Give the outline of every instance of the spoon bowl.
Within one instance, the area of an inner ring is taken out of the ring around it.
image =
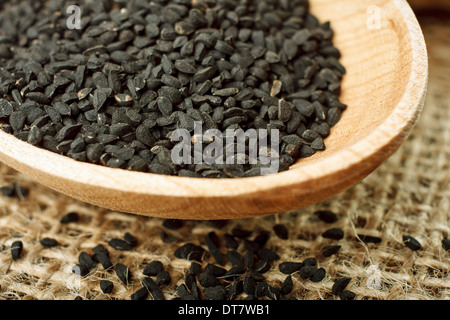
[[[276,213],[306,206],[325,200],[353,186],[372,172],[394,153],[405,140],[417,121],[424,103],[428,76],[427,52],[422,32],[411,9],[405,0],[372,0],[370,7],[366,1],[342,0],[310,0],[311,10],[322,22],[330,21],[335,33],[334,43],[342,52],[341,62],[348,70],[342,84],[341,101],[349,106],[339,123],[332,128],[331,135],[326,139],[327,149],[309,158],[299,160],[287,171],[271,175],[247,178],[225,179],[188,178],[127,171],[77,161],[28,144],[0,130],[0,160],[42,184],[71,197],[101,207],[117,211],[162,218],[205,220],[242,218]]]

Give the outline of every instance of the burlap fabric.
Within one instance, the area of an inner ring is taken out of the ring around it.
[[[212,230],[221,237],[235,226],[240,225],[249,230],[266,230],[272,232],[266,247],[276,250],[281,257],[265,275],[267,282],[276,287],[287,277],[278,270],[279,263],[287,261],[301,261],[307,257],[316,257],[320,267],[326,268],[327,276],[320,284],[301,279],[297,274],[293,275],[294,288],[291,294],[299,299],[340,299],[330,293],[333,284],[339,277],[352,277],[348,289],[356,293],[356,299],[450,299],[450,253],[443,249],[441,240],[450,236],[450,98],[448,86],[450,82],[450,18],[437,20],[428,16],[421,19],[430,54],[430,87],[425,109],[414,132],[400,150],[375,172],[356,186],[331,200],[306,208],[267,217],[230,221],[221,229],[216,228],[209,222],[186,221],[180,230],[167,230],[162,226],[163,220],[113,212],[90,206],[53,192],[5,166],[1,165],[0,186],[16,182],[30,189],[30,193],[23,199],[0,197],[0,299],[73,299],[77,297],[84,299],[130,299],[131,294],[141,288],[142,270],[151,260],[160,260],[173,279],[170,284],[162,286],[166,299],[177,298],[176,288],[182,283],[190,265],[188,261],[174,258],[173,251],[183,243],[190,242],[206,247],[203,237]],[[114,271],[106,271],[100,266],[84,277],[71,273],[80,252],[89,250],[100,243],[109,248],[112,263],[124,263],[131,271],[131,282],[127,287],[118,279]],[[138,238],[138,245],[131,251],[119,251],[107,246],[111,238],[122,238],[126,231]],[[339,216],[339,220],[331,226],[317,219],[313,214],[318,209],[334,210]],[[333,226],[345,231],[345,238],[338,241],[323,238],[320,234]],[[19,260],[13,262],[10,251],[11,242],[21,239],[25,247]],[[421,242],[422,248],[415,252],[405,247],[401,238],[405,235],[411,235]],[[289,231],[289,240],[281,240],[274,235],[272,228],[277,223],[287,224]],[[364,244],[354,240],[357,233],[381,237],[381,244]],[[66,225],[60,223],[61,217],[72,210],[78,212],[81,218],[79,222]],[[321,248],[334,244],[342,246],[337,254],[327,258],[321,257]],[[111,294],[103,294],[98,283],[102,279],[108,279],[116,285]],[[38,241],[45,237],[55,238],[62,245],[49,249],[44,248]],[[159,235],[163,229],[180,240],[171,244],[163,243]],[[204,263],[215,262],[210,256]]]

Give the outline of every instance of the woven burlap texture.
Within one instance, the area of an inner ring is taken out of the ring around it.
[[[330,200],[305,208],[273,216],[231,221],[221,229],[217,229],[209,222],[187,221],[180,230],[165,230],[181,240],[176,243],[168,244],[161,242],[162,220],[104,210],[71,199],[46,188],[5,166],[1,165],[0,186],[16,182],[30,189],[29,195],[22,199],[0,197],[0,299],[73,299],[79,296],[83,299],[130,299],[131,294],[141,287],[142,271],[146,264],[153,260],[160,260],[172,276],[171,284],[162,286],[166,299],[177,298],[176,289],[183,281],[191,262],[174,258],[174,250],[186,241],[201,245],[206,249],[203,238],[211,231],[215,231],[220,237],[238,224],[246,229],[271,231],[272,235],[266,246],[277,251],[281,257],[265,275],[268,283],[278,287],[287,276],[278,271],[278,264],[287,261],[301,261],[307,257],[316,257],[320,266],[326,268],[327,276],[321,283],[314,283],[293,274],[294,288],[291,295],[299,299],[340,299],[330,293],[333,283],[340,277],[352,277],[348,289],[356,293],[356,299],[450,299],[450,253],[443,249],[441,240],[450,236],[450,96],[448,88],[450,81],[450,20],[436,22],[428,18],[422,21],[430,55],[430,83],[426,106],[417,127],[402,148],[375,172],[351,189]],[[80,252],[88,251],[100,243],[107,246],[110,239],[123,237],[126,231],[138,238],[138,246],[127,252],[109,248],[112,263],[124,263],[130,268],[132,279],[128,287],[121,283],[113,271],[106,271],[100,266],[84,278],[72,273],[72,267],[77,263]],[[334,210],[340,217],[332,226],[320,221],[312,214],[319,209]],[[325,239],[320,234],[332,227],[340,227],[345,233],[345,238],[340,241]],[[405,247],[402,240],[403,235],[411,235],[421,242],[422,248],[416,253]],[[282,240],[273,235],[272,227],[277,223],[287,224],[289,231],[289,240]],[[25,247],[19,260],[13,262],[10,251],[11,242],[21,240]],[[371,235],[383,238],[380,244],[364,244],[354,240],[357,234]],[[64,225],[59,222],[62,216],[71,211],[79,212],[80,222]],[[323,246],[336,244],[342,247],[337,254],[327,258],[320,256]],[[99,285],[99,279],[107,279],[116,284],[112,294],[103,294]],[[44,248],[38,241],[45,237],[55,238],[62,245],[49,249]],[[212,258],[204,262],[214,262]]]

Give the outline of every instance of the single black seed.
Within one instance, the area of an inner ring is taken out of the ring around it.
[[[117,263],[115,266],[115,271],[118,278],[126,285],[129,283],[131,276],[131,275],[130,271],[128,267],[121,263]]]
[[[230,250],[229,252],[228,250],[227,256],[226,254],[228,261],[229,261],[234,265],[238,267],[243,267],[243,259],[241,255],[235,250]]]
[[[299,274],[302,279],[308,279],[314,275],[317,270],[315,266],[307,265],[305,266],[304,266],[300,269]]]
[[[256,286],[255,295],[257,298],[261,298],[265,296],[266,296],[268,290],[268,286],[269,286],[266,282],[262,281],[258,282],[257,282]]]
[[[306,258],[303,262],[303,265],[306,266],[316,266],[317,264],[317,260],[314,258],[312,257],[308,257],[310,258]]]
[[[382,239],[378,237],[368,235],[364,235],[358,234],[356,240],[360,241],[364,243],[374,243],[376,244],[381,243]]]
[[[233,278],[241,275],[246,271],[245,268],[241,267],[234,266],[228,270],[225,275],[220,278]]]
[[[293,289],[293,281],[291,276],[290,275],[286,277],[286,278],[283,282],[281,286],[280,292],[285,295],[291,293]]]
[[[181,284],[177,289],[177,293],[179,297],[183,300],[195,300],[195,299],[194,295],[190,294],[185,284]]]
[[[287,227],[283,224],[277,224],[273,227],[273,231],[274,229],[276,235],[281,239],[286,240],[289,238],[289,233]]]
[[[205,288],[210,287],[216,286],[219,283],[215,275],[210,272],[204,271],[198,277],[199,284]]]
[[[204,270],[206,273],[210,273],[216,276],[217,277],[224,276],[227,271],[225,268],[211,264],[208,264],[204,269]]]
[[[174,254],[176,258],[181,259],[200,261],[201,261],[202,257],[204,253],[204,249],[202,247],[195,245],[191,243],[188,243],[184,245],[175,250]]]
[[[333,212],[328,210],[319,210],[314,213],[319,219],[327,223],[333,223],[337,221],[338,219],[337,215]]]
[[[144,300],[148,297],[149,293],[149,292],[146,287],[143,287],[139,289],[131,295],[131,300]]]
[[[323,280],[325,278],[326,274],[326,270],[323,268],[318,268],[310,278],[311,281],[314,282],[319,282]]]
[[[322,235],[322,237],[335,240],[339,240],[343,239],[344,235],[344,233],[341,229],[337,228],[331,228],[333,229],[326,230]]]
[[[258,253],[259,258],[264,259],[270,261],[275,261],[280,259],[280,256],[274,251],[270,249],[266,248],[262,248],[258,251],[257,255]]]
[[[14,241],[11,245],[11,254],[12,258],[14,261],[18,260],[21,254],[23,249],[23,245],[22,241]]]
[[[335,295],[340,295],[345,289],[351,280],[351,278],[349,277],[344,277],[339,279],[333,284],[332,289],[332,293]]]
[[[221,285],[216,285],[218,286],[210,287],[206,288],[204,291],[205,298],[208,300],[225,300],[227,296],[227,291],[225,287]]]
[[[202,268],[202,266],[199,262],[195,261],[191,263],[190,270],[190,274],[198,276],[201,272]]]
[[[244,279],[243,284],[243,288],[244,292],[248,295],[255,295],[256,291],[256,285],[257,285],[256,281],[251,275],[247,275]]]
[[[156,275],[156,283],[158,286],[163,285],[169,284],[171,281],[171,277],[169,272],[165,270],[161,271]]]
[[[265,246],[270,237],[270,233],[269,232],[265,230],[261,230],[255,237],[253,240],[255,243],[262,247]]]
[[[78,257],[78,259],[79,263],[84,265],[88,267],[90,270],[96,268],[96,264],[92,258],[89,254],[85,252],[81,252]]]
[[[159,261],[152,261],[144,268],[143,273],[144,275],[151,276],[155,276],[160,272],[164,270],[164,268],[163,264]]]
[[[100,252],[96,252],[94,256],[97,261],[102,265],[105,270],[106,270],[112,267],[113,265],[108,256],[108,253],[104,251],[98,251]]]
[[[165,300],[165,297],[162,291],[158,285],[154,282],[154,280],[148,277],[147,277],[143,279],[142,284],[147,289],[154,300]]]
[[[205,237],[205,241],[208,247],[209,251],[219,265],[224,265],[225,263],[224,258],[220,251],[218,247],[219,244],[219,240],[216,233],[212,232],[211,232]]]
[[[11,186],[3,186],[1,189],[2,195],[6,197],[14,197],[15,195],[15,189],[13,185],[9,185]]]
[[[333,245],[335,246],[326,246],[322,248],[322,253],[323,257],[329,257],[335,254],[340,250],[341,246],[337,245]]]
[[[100,280],[100,287],[103,293],[108,294],[112,292],[114,288],[114,283],[108,280]]]
[[[353,292],[348,290],[346,290],[342,291],[339,295],[340,299],[343,300],[354,300],[356,296],[357,295]]]
[[[126,232],[124,236],[124,240],[132,247],[135,247],[137,245],[137,241],[136,237],[135,237],[131,234],[128,232]]]
[[[225,234],[224,237],[225,244],[227,248],[232,249],[237,249],[237,248],[239,244],[232,235],[229,234]]]
[[[270,270],[272,266],[272,261],[267,259],[262,259],[264,260],[261,260],[257,263],[256,264],[254,268],[254,271],[262,274]]]
[[[174,219],[168,219],[164,220],[162,225],[166,228],[172,230],[177,230],[181,228],[184,224],[182,220]]]
[[[161,240],[165,243],[172,243],[177,242],[178,239],[174,236],[164,231],[163,230],[160,234]]]
[[[79,220],[79,214],[76,212],[70,212],[66,214],[60,219],[60,223],[63,224],[67,224],[73,222],[78,222]]]
[[[403,241],[406,247],[407,247],[413,251],[417,251],[421,249],[422,247],[419,241],[416,239],[410,236],[403,236]]]
[[[236,280],[228,289],[228,300],[235,300],[243,291],[243,281],[241,280]]]
[[[288,274],[289,275],[294,273],[298,271],[304,266],[303,263],[299,262],[281,262],[279,266],[279,271],[284,274]]]
[[[41,245],[42,245],[47,248],[51,248],[59,245],[59,242],[57,240],[50,238],[47,237],[40,240]]]
[[[129,251],[133,248],[132,247],[127,241],[120,239],[116,238],[112,238],[108,243],[109,245],[115,249],[125,251]]]
[[[250,230],[246,230],[242,228],[242,227],[238,225],[233,228],[231,232],[232,234],[232,236],[239,238],[245,238],[251,235],[252,231]]]
[[[442,247],[443,247],[445,251],[450,251],[450,239],[446,238],[442,240]]]

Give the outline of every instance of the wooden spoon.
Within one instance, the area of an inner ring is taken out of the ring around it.
[[[91,204],[117,211],[164,218],[185,219],[203,219],[207,220],[241,218],[281,212],[310,205],[327,199],[351,187],[373,171],[398,149],[415,125],[424,103],[428,76],[427,52],[422,32],[410,7],[404,0],[372,0],[370,8],[367,1],[341,0],[310,0],[312,12],[324,22],[330,20],[335,31],[335,44],[342,52],[342,62],[348,71],[343,83],[342,99],[348,106],[341,120],[326,140],[328,149],[309,158],[300,160],[288,171],[272,175],[238,179],[204,179],[167,176],[134,172],[80,162],[27,144],[4,132],[0,132],[0,160],[47,186],[62,193]],[[377,17],[379,13],[379,28],[374,28]]]

